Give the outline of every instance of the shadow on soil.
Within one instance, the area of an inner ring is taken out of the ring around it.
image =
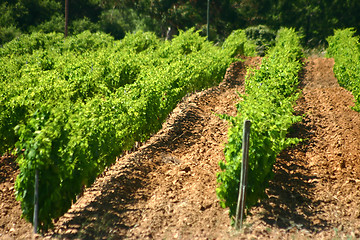
[[[149,198],[142,190],[146,187],[149,173],[156,170],[160,165],[167,163],[162,156],[166,156],[166,153],[181,146],[188,146],[195,143],[200,136],[199,134],[194,134],[190,130],[193,125],[198,123],[201,119],[192,108],[185,108],[188,109],[176,117],[165,133],[159,133],[160,136],[152,143],[129,156],[121,166],[118,174],[111,174],[111,178],[104,183],[99,189],[94,191],[101,191],[101,195],[97,197],[80,211],[76,211],[71,213],[67,213],[69,220],[61,225],[57,232],[52,234],[51,238],[68,239],[124,239],[129,234],[129,230],[135,226],[141,218],[142,212],[147,209],[142,209],[138,206]],[[185,143],[184,139],[188,140]]]
[[[305,137],[306,140],[294,147],[287,149],[280,154],[274,167],[275,176],[268,186],[267,193],[268,198],[264,200],[260,203],[265,210],[261,215],[264,222],[275,227],[287,230],[295,229],[299,230],[304,229],[310,232],[317,232],[328,228],[329,224],[326,220],[320,219],[316,216],[320,213],[315,210],[320,203],[319,201],[314,201],[312,190],[315,186],[314,183],[318,177],[311,174],[305,163],[305,154],[307,150],[311,145],[311,134],[309,130],[306,126],[300,126],[304,123],[300,123],[297,127],[299,132],[297,137]]]
[[[1,156],[0,154],[0,184],[11,180],[9,179],[15,175],[14,172],[18,171],[18,167],[14,156],[8,155]]]
[[[124,238],[127,231],[135,225],[141,214],[141,210],[136,207],[137,203],[144,200],[148,196],[140,195],[136,191],[146,185],[145,179],[147,174],[155,167],[146,164],[142,165],[135,162],[129,162],[119,173],[117,176],[112,176],[100,189],[101,193],[94,201],[87,205],[80,211],[68,213],[70,221],[64,223],[60,228],[62,234],[55,234],[51,237],[63,239],[120,239]]]
[[[266,193],[268,197],[259,203],[266,210],[260,214],[263,221],[272,226],[286,230],[297,229],[299,230],[304,229],[310,232],[316,232],[321,231],[330,227],[327,221],[318,217],[319,212],[317,207],[321,203],[318,201],[314,201],[312,190],[315,186],[314,183],[318,177],[314,176],[309,169],[306,162],[306,153],[314,143],[314,134],[316,126],[312,124],[310,120],[304,114],[305,104],[304,100],[301,96],[298,100],[295,114],[304,116],[302,121],[293,125],[289,132],[289,137],[294,137],[304,139],[301,143],[285,150],[278,156],[277,161],[274,167],[274,178],[270,183]],[[300,82],[299,86],[301,89],[306,85],[302,80],[305,74],[305,70],[300,75]]]

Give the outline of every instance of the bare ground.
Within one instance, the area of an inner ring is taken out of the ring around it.
[[[219,170],[218,162],[224,159],[223,149],[226,142],[228,125],[226,121],[220,119],[216,114],[236,114],[235,104],[239,99],[237,92],[244,92],[243,82],[247,66],[254,66],[260,64],[261,58],[249,58],[245,63],[237,62],[230,67],[224,81],[218,86],[208,90],[193,94],[184,99],[173,112],[161,130],[136,151],[119,158],[113,166],[106,170],[62,218],[57,221],[55,229],[44,236],[37,236],[37,238],[84,239],[282,239],[335,239],[360,238],[360,128],[360,114],[352,110],[349,106],[353,106],[353,98],[351,94],[339,86],[332,72],[333,60],[321,58],[308,58],[301,79],[302,96],[298,101],[295,112],[304,116],[303,121],[292,128],[290,135],[305,138],[304,142],[283,152],[278,158],[274,168],[275,178],[271,181],[267,190],[267,199],[261,200],[257,206],[250,210],[242,231],[236,232],[231,228],[227,210],[220,207],[215,193],[216,185],[216,174]],[[1,196],[0,231],[0,239],[28,239],[32,236],[31,225],[20,219],[20,207],[14,198],[13,182],[18,170],[12,157],[2,157],[0,163],[0,192]]]

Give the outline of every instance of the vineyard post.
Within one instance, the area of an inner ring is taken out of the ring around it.
[[[68,0],[65,0],[65,28],[64,37],[66,38],[68,35]]]
[[[239,192],[236,214],[235,225],[236,229],[241,229],[242,227],[243,220],[244,216],[245,205],[246,195],[247,177],[248,173],[248,165],[249,147],[250,129],[251,123],[249,120],[245,120],[244,123],[243,131],[242,152],[242,162],[240,179]]]
[[[210,18],[210,0],[208,0],[207,3],[207,40],[209,40],[209,28],[210,22],[209,24]]]
[[[35,235],[37,233],[38,223],[38,214],[39,206],[38,202],[39,196],[38,198],[39,188],[39,180],[38,171],[36,168],[35,177],[35,186],[34,203],[34,212],[33,221],[34,231]]]

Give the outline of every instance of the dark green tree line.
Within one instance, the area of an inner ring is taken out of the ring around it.
[[[266,25],[275,30],[282,26],[295,28],[304,35],[303,42],[313,46],[323,42],[326,37],[332,34],[334,28],[354,27],[356,29],[360,29],[360,1],[354,0],[210,0],[210,39],[215,41],[223,39],[235,29],[259,25]],[[165,37],[169,27],[174,31],[185,30],[194,27],[206,35],[206,20],[207,0],[73,0],[69,0],[69,34],[75,34],[85,30],[96,31],[101,31],[112,34],[115,38],[120,39],[128,32],[140,30],[155,32],[159,36]],[[28,33],[36,31],[51,32],[64,32],[64,0],[5,0],[0,5],[0,44],[8,41],[22,33]]]

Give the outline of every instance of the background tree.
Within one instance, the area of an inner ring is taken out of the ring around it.
[[[230,34],[234,29],[245,28],[251,26],[266,25],[275,31],[282,26],[293,27],[304,35],[303,41],[310,46],[314,46],[324,43],[324,39],[332,33],[334,28],[342,28],[349,27],[360,28],[360,1],[356,0],[210,0],[210,15],[211,20],[210,31],[210,40],[220,41]],[[165,37],[169,27],[175,30],[185,30],[192,27],[202,31],[202,35],[206,36],[206,20],[207,0],[79,0],[69,1],[69,15],[70,19],[69,34],[75,34],[85,30],[106,32],[111,34],[117,39],[124,37],[125,33],[141,30],[154,32],[159,36]],[[0,19],[0,44],[5,42],[23,33],[28,33],[37,31],[50,32],[64,32],[64,0],[5,0],[0,5],[1,14]]]

